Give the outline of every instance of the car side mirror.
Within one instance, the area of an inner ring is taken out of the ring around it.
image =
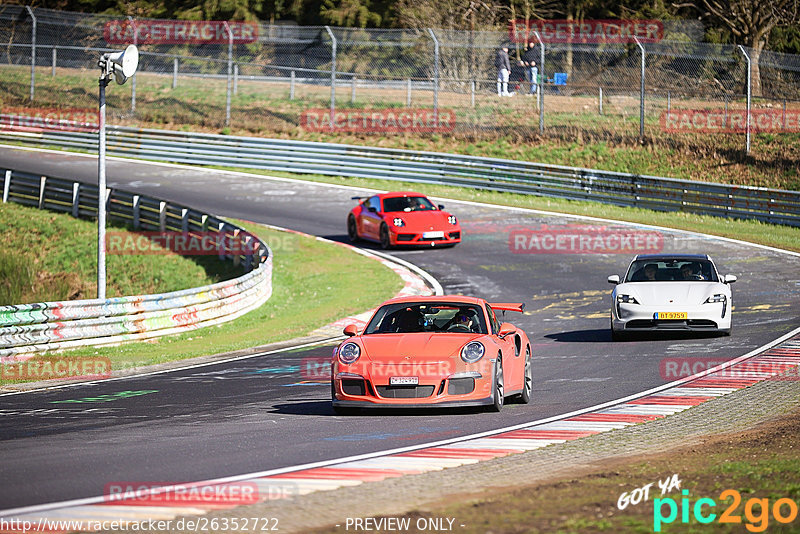
[[[607,278],[608,283],[614,284],[616,285],[620,283],[620,279],[619,275],[612,275]]]
[[[445,208],[446,207],[442,204],[438,204],[438,209],[443,211]]]
[[[352,337],[358,334],[358,327],[354,324],[349,324],[343,329],[343,333],[345,336]]]
[[[723,283],[727,284],[731,284],[737,281],[737,276],[729,274],[723,277]]]
[[[498,335],[501,339],[516,332],[516,328],[510,323],[501,323],[500,328]]]
[[[373,206],[370,206],[366,209],[370,212],[373,213],[377,213],[378,210]]]

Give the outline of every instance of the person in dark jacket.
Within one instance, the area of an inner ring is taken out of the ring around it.
[[[536,57],[533,42],[529,42],[522,58],[526,72],[525,71],[526,78],[530,84],[530,89],[529,94],[536,94],[537,90],[538,74],[538,68],[535,61]]]
[[[512,96],[508,91],[508,83],[511,69],[507,46],[504,46],[498,50],[495,60],[495,65],[497,69],[497,88],[498,96]]]

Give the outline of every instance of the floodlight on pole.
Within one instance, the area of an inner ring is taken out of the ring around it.
[[[98,155],[98,239],[97,284],[97,298],[105,301],[106,295],[105,236],[107,195],[106,190],[106,133],[105,129],[106,113],[105,89],[113,75],[117,83],[121,85],[134,75],[138,67],[139,56],[137,46],[130,45],[123,51],[102,54],[98,64],[101,70],[99,81],[99,132]]]

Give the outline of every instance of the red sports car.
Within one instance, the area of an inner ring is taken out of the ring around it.
[[[515,395],[524,403],[530,402],[532,383],[531,354],[530,342],[525,332],[509,323],[497,321],[496,310],[522,312],[523,304],[495,303],[491,304],[480,298],[460,296],[398,297],[386,302],[375,312],[362,333],[353,324],[345,327],[344,332],[349,338],[333,349],[331,391],[334,410],[341,414],[356,408],[371,407],[426,407],[485,406],[499,412],[508,396]]]
[[[353,242],[364,239],[378,242],[384,249],[399,245],[420,246],[453,246],[461,241],[461,229],[456,216],[444,211],[444,205],[435,206],[426,196],[412,192],[394,192],[375,195],[369,198],[359,197],[352,198],[360,201],[359,205],[352,209],[347,218],[347,226],[349,238]]]

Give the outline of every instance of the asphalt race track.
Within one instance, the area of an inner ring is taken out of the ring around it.
[[[329,357],[330,345],[148,376],[33,393],[0,396],[0,454],[4,484],[0,485],[0,509],[102,495],[107,483],[125,481],[175,483],[255,472],[444,439],[560,414],[641,391],[671,381],[663,372],[665,358],[708,357],[720,361],[732,359],[766,343],[800,325],[800,258],[764,249],[682,233],[662,232],[663,250],[711,254],[722,274],[736,274],[740,280],[733,286],[734,322],[731,337],[677,335],[612,344],[608,329],[611,286],[605,281],[609,274],[623,274],[632,254],[554,254],[514,252],[508,236],[514,228],[553,232],[570,225],[598,225],[574,219],[444,201],[448,209],[458,215],[466,235],[464,243],[452,249],[392,252],[435,275],[448,293],[471,294],[498,301],[525,301],[527,314],[507,317],[530,334],[534,356],[534,398],[530,405],[508,404],[500,415],[467,410],[455,412],[379,412],[350,417],[336,417],[330,407],[328,382],[301,375],[304,359]],[[218,214],[278,225],[345,242],[345,218],[356,191],[322,185],[239,176],[219,172],[109,160],[108,185],[177,201]],[[96,182],[97,160],[84,157],[0,148],[0,162],[11,169]],[[631,229],[620,225],[610,225],[608,231]]]

